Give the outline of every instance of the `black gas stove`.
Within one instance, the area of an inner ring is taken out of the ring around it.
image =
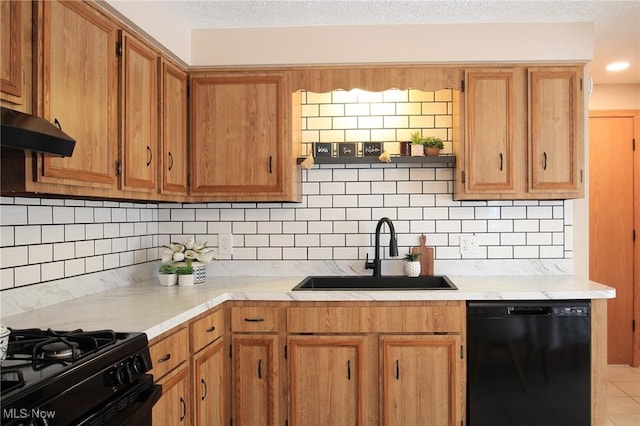
[[[121,333],[110,330],[88,331],[81,330],[61,331],[34,329],[12,329],[10,334],[7,355],[0,368],[2,419],[2,425],[151,425],[151,409],[161,394],[161,387],[153,384],[153,377],[146,373],[152,368],[146,335],[142,333]]]

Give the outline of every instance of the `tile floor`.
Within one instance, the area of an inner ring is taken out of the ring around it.
[[[607,397],[607,414],[608,419],[607,426],[640,426],[640,368],[633,368],[627,365],[609,365],[607,373],[608,378]]]

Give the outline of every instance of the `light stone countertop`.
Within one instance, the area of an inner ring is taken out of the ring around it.
[[[87,330],[112,329],[120,332],[143,331],[151,339],[228,300],[279,301],[397,301],[420,300],[542,300],[565,299],[606,299],[615,297],[615,289],[601,284],[571,275],[558,275],[546,276],[536,275],[532,276],[448,276],[459,290],[400,291],[290,291],[305,277],[209,277],[206,282],[189,287],[161,287],[156,279],[146,280],[3,318],[1,323],[12,328],[51,328],[57,330],[67,330],[79,328]]]

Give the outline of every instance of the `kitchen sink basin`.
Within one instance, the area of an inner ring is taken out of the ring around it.
[[[380,277],[366,276],[308,276],[293,289],[293,291],[401,291],[414,290],[418,291],[425,290],[457,290],[457,287],[451,282],[447,276],[421,276],[417,277],[397,276],[384,276]]]

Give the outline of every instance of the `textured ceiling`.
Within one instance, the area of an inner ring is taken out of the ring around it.
[[[437,0],[408,1],[400,0],[359,0],[343,1],[321,0],[293,0],[289,1],[271,0],[241,0],[235,1],[205,0],[175,1],[170,0],[163,2],[180,21],[190,28],[239,28],[350,25],[431,24],[440,23],[519,23],[593,22],[595,38],[594,58],[589,71],[597,83],[640,83],[640,0],[614,1],[557,1]],[[632,63],[631,69],[615,75],[603,71],[606,63],[625,58]]]

